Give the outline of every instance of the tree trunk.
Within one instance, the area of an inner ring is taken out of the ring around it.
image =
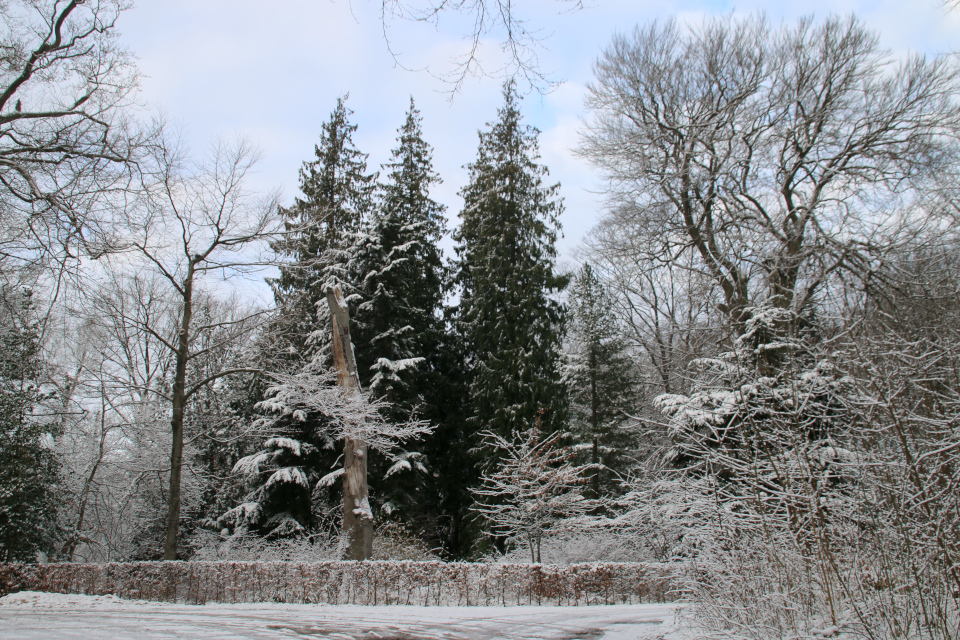
[[[172,393],[171,445],[167,529],[164,553],[164,560],[176,560],[179,530],[179,520],[181,508],[181,479],[184,432],[184,417],[186,401],[186,371],[189,354],[189,334],[192,315],[192,299],[194,264],[191,262],[183,287],[183,306],[181,326],[179,333],[176,355],[175,375]]]
[[[590,358],[591,410],[590,423],[593,437],[592,442],[592,462],[594,466],[592,473],[593,499],[599,499],[600,495],[600,477],[599,434],[599,395],[597,385],[598,372],[597,351],[599,344],[591,345]]]
[[[367,478],[367,445],[362,440],[346,437],[344,447],[343,501],[343,533],[349,542],[345,558],[353,560],[366,560],[372,556],[373,522],[369,501]],[[340,387],[356,393],[361,392],[352,343],[350,338],[348,309],[339,287],[326,289],[326,295],[331,314],[333,337],[333,348],[334,362]]]

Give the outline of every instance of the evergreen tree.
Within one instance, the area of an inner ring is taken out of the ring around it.
[[[261,451],[238,460],[233,470],[246,478],[249,492],[240,504],[224,513],[217,521],[217,525],[233,534],[252,532],[268,538],[280,538],[300,535],[310,532],[315,524],[311,506],[312,488],[319,478],[316,471],[318,450],[310,444],[296,439],[283,437],[272,437],[265,442]]]
[[[589,444],[590,462],[594,467],[590,475],[591,497],[596,498],[616,492],[618,472],[625,471],[630,461],[627,454],[635,449],[636,438],[632,432],[623,428],[629,414],[638,410],[640,381],[636,365],[629,353],[629,347],[612,312],[613,303],[603,284],[590,265],[586,263],[575,276],[570,297],[570,324],[567,378],[570,387],[572,423],[575,433]]]
[[[542,415],[542,430],[550,432],[566,427],[567,407],[565,388],[561,378],[561,345],[564,315],[563,305],[551,296],[565,288],[568,279],[553,272],[562,203],[558,197],[559,185],[545,186],[546,168],[538,163],[537,129],[522,125],[515,83],[509,80],[504,86],[504,106],[498,111],[499,119],[480,135],[477,161],[469,165],[469,184],[460,192],[465,201],[455,239],[458,243],[457,281],[462,295],[455,315],[466,353],[469,380],[468,419],[474,430],[487,430],[507,438],[531,428],[537,416]]]
[[[357,306],[352,330],[361,386],[375,397],[388,400],[387,419],[399,423],[414,417],[427,419],[436,426],[442,419],[437,407],[443,403],[447,377],[442,352],[445,330],[443,303],[449,283],[449,273],[438,245],[445,231],[444,207],[430,197],[430,188],[441,181],[432,166],[432,148],[423,140],[420,116],[412,98],[404,125],[398,131],[398,144],[384,168],[388,178],[379,190],[378,206],[370,216],[364,232],[358,235],[351,267],[361,301]],[[398,509],[403,518],[420,521],[414,525],[429,536],[438,502],[423,495],[424,483],[431,484],[430,479],[412,470],[423,467],[420,453],[406,452],[411,464],[399,467],[391,460],[372,452],[370,460],[370,483],[372,495],[387,513]],[[415,443],[418,450],[429,443]],[[406,472],[389,474],[400,467]]]
[[[277,320],[259,345],[266,369],[279,372],[319,371],[327,364],[322,346],[329,339],[330,325],[324,289],[330,283],[355,294],[356,288],[348,271],[359,232],[372,210],[376,173],[367,173],[367,156],[356,148],[351,138],[358,127],[348,121],[352,111],[345,106],[345,98],[339,98],[329,120],[322,125],[321,142],[315,146],[315,158],[304,163],[300,171],[301,195],[290,208],[280,210],[286,221],[286,236],[271,245],[278,254],[289,260],[279,265],[280,276],[269,280],[278,309]],[[300,419],[284,416],[271,421],[271,430],[278,436],[267,440],[256,464],[239,468],[247,478],[248,501],[221,517],[220,526],[277,537],[313,531],[316,520],[313,508],[319,502],[337,503],[338,483],[310,490],[307,485],[331,470],[338,456],[334,442],[325,434],[331,424],[328,417],[316,412],[305,412]],[[257,385],[261,393],[266,387]]]
[[[367,156],[356,149],[351,138],[358,126],[349,123],[350,110],[345,107],[345,98],[339,98],[328,122],[323,124],[320,144],[315,146],[315,160],[304,162],[300,172],[300,188],[304,196],[296,200],[294,205],[280,211],[286,219],[287,236],[271,245],[276,252],[291,260],[280,265],[280,277],[269,280],[280,314],[278,332],[284,335],[288,344],[285,350],[298,355],[304,361],[309,361],[316,352],[317,339],[326,328],[326,310],[323,291],[326,284],[340,284],[346,292],[352,290],[345,273],[346,255],[364,218],[371,210],[376,174],[368,174],[366,164]]]
[[[30,320],[30,294],[3,290],[0,313],[0,562],[35,562],[39,551],[50,554],[55,552],[58,532],[57,521],[59,466],[54,450],[51,430],[56,424],[42,419],[40,391],[38,380],[41,368],[36,327]]]
[[[449,277],[438,244],[444,233],[444,207],[430,197],[429,188],[441,180],[432,168],[432,148],[422,138],[421,119],[412,99],[405,123],[399,130],[398,147],[393,150],[387,181],[380,189],[379,207],[371,215],[365,232],[357,240],[354,266],[359,295],[362,299],[355,312],[356,329],[353,333],[361,386],[378,397],[385,397],[398,414],[408,415],[411,409],[422,402],[426,379],[435,367],[435,355],[443,333],[442,307]]]

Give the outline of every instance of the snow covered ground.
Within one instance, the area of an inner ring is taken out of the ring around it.
[[[160,639],[235,640],[246,639],[421,640],[663,640],[684,635],[675,624],[676,604],[564,607],[486,607],[346,606],[270,604],[238,604],[182,605],[142,601],[125,601],[112,596],[88,596],[22,592],[0,597],[0,640],[149,640]]]

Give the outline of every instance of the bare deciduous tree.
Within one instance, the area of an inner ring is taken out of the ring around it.
[[[3,5],[0,33],[0,200],[4,204],[0,224],[0,258],[7,269],[40,268],[52,261],[62,262],[81,254],[98,255],[111,246],[101,215],[105,198],[113,191],[127,187],[132,175],[130,168],[149,136],[127,117],[137,88],[138,73],[129,54],[117,43],[114,24],[125,3],[118,0],[27,1],[17,0]]]
[[[674,258],[665,247],[694,251],[696,269],[709,276],[723,297],[718,306],[739,335],[757,303],[768,301],[800,318],[835,273],[870,277],[878,257],[902,228],[909,227],[925,180],[954,159],[960,122],[958,66],[949,58],[893,60],[856,19],[802,20],[794,26],[772,29],[762,20],[725,18],[685,31],[673,22],[638,28],[629,36],[618,36],[597,62],[588,102],[594,113],[580,150],[607,175],[611,204],[632,211],[633,223],[670,240],[656,256],[666,265]]]
[[[439,26],[444,15],[457,14],[467,22],[462,36],[468,43],[467,50],[453,60],[454,68],[452,72],[440,76],[451,84],[453,93],[458,91],[469,76],[502,75],[524,78],[532,87],[545,89],[555,85],[540,67],[537,51],[544,37],[541,31],[518,13],[517,4],[508,0],[446,0],[422,2],[411,0],[381,0],[381,15],[386,41],[390,45],[389,29],[391,20],[398,19],[427,23]],[[495,33],[498,46],[506,59],[492,72],[484,66],[481,56],[481,47],[483,40]],[[583,8],[582,0],[556,0],[567,5],[572,13]],[[390,47],[395,59],[399,59],[399,54]]]
[[[489,431],[482,434],[488,446],[496,452],[500,461],[495,469],[483,474],[481,486],[471,490],[478,502],[472,509],[483,516],[490,524],[494,535],[523,540],[527,543],[531,556],[531,562],[541,562],[541,546],[543,538],[565,526],[569,527],[575,518],[584,514],[595,505],[594,501],[585,499],[582,492],[592,465],[575,465],[571,461],[575,453],[559,444],[566,434],[556,432],[542,437],[538,428],[533,428],[526,433],[517,435],[511,440]]]
[[[167,528],[164,558],[170,560],[176,559],[179,526],[184,437],[184,415],[190,398],[205,386],[222,377],[249,369],[229,366],[197,377],[190,376],[190,364],[212,347],[198,348],[197,335],[216,332],[218,344],[241,339],[256,328],[263,311],[206,320],[201,324],[193,324],[194,314],[201,297],[217,284],[263,266],[257,250],[278,231],[277,194],[263,198],[249,192],[244,183],[258,157],[247,144],[240,142],[234,144],[218,143],[205,163],[191,165],[174,144],[160,144],[153,159],[153,172],[146,175],[139,200],[122,213],[127,252],[110,260],[114,282],[127,282],[138,295],[160,296],[168,302],[170,312],[155,316],[145,312],[135,296],[127,312],[117,310],[119,321],[130,323],[134,333],[147,336],[159,343],[172,361],[166,388],[151,390],[169,402],[171,413],[171,441]]]

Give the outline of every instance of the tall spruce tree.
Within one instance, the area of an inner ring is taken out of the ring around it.
[[[560,185],[545,186],[547,168],[539,163],[538,130],[522,124],[514,81],[508,81],[503,88],[504,104],[498,111],[499,119],[479,134],[478,159],[468,166],[470,183],[460,192],[465,201],[460,225],[454,236],[457,243],[457,278],[461,297],[455,316],[466,354],[469,381],[468,422],[476,431],[488,430],[508,439],[532,427],[539,414],[542,430],[548,433],[567,426],[567,398],[561,376],[561,347],[564,317],[563,305],[552,296],[567,286],[568,278],[554,274],[555,247],[562,204],[558,194]]]
[[[350,271],[357,285],[357,304],[351,328],[361,385],[375,397],[385,398],[389,404],[385,419],[399,423],[415,416],[439,424],[438,405],[445,401],[441,393],[447,386],[441,351],[446,332],[442,306],[451,279],[438,244],[445,231],[444,207],[430,197],[430,188],[441,181],[432,166],[432,147],[423,140],[420,113],[411,99],[405,122],[398,130],[398,144],[384,168],[387,180],[379,188],[377,205],[366,222],[364,231],[357,236]],[[400,466],[374,451],[369,461],[371,497],[381,508],[415,522],[416,527],[429,536],[437,501],[422,494],[430,479],[413,469],[423,469],[421,453],[407,452],[408,463]],[[430,444],[421,442],[413,446],[421,450]]]
[[[405,123],[398,131],[398,147],[393,150],[391,161],[383,167],[389,171],[386,183],[381,186],[377,209],[372,212],[364,233],[358,237],[355,250],[354,268],[360,301],[355,313],[356,329],[353,333],[361,385],[375,395],[384,397],[390,402],[395,413],[404,417],[421,402],[429,372],[435,368],[435,357],[443,330],[442,309],[449,278],[438,243],[445,232],[444,207],[430,197],[430,187],[441,180],[432,168],[432,148],[423,140],[420,116],[412,98]]]
[[[345,107],[345,98],[339,98],[328,122],[323,124],[320,144],[315,146],[315,159],[304,162],[300,172],[300,186],[303,196],[296,199],[294,205],[281,211],[286,220],[287,235],[272,245],[274,250],[289,260],[280,264],[280,277],[269,280],[280,314],[278,329],[288,343],[285,350],[297,354],[308,363],[317,350],[317,337],[327,330],[327,317],[323,291],[326,284],[338,284],[348,291],[353,290],[344,269],[349,261],[347,254],[355,241],[355,235],[372,208],[376,174],[367,172],[367,156],[354,147],[352,136],[358,127],[348,121],[352,111]]]
[[[612,311],[613,303],[602,282],[589,264],[585,264],[576,275],[570,293],[567,377],[571,395],[571,421],[574,434],[589,445],[589,459],[594,468],[590,473],[590,498],[601,498],[615,493],[619,485],[618,473],[626,470],[631,463],[629,453],[635,450],[636,438],[634,433],[624,428],[630,414],[636,412],[640,398],[640,376],[627,343]]]
[[[331,330],[324,290],[327,284],[338,284],[347,292],[357,292],[348,270],[359,231],[372,210],[377,174],[367,172],[367,155],[358,150],[351,139],[358,126],[350,123],[346,97],[339,99],[328,121],[322,125],[321,142],[315,146],[315,158],[304,162],[299,174],[302,196],[290,207],[281,211],[286,220],[286,236],[272,245],[277,254],[288,259],[279,265],[280,276],[269,280],[278,310],[277,319],[260,348],[270,350],[263,360],[265,369],[287,372],[329,365],[322,346],[328,342]],[[325,475],[334,466],[339,453],[334,442],[325,436],[330,418],[315,412],[305,412],[302,420],[283,417],[270,423],[280,438],[270,438],[264,446],[268,461],[258,473],[248,473],[248,489],[260,499],[256,531],[277,536],[311,530],[315,522],[311,508],[319,499],[337,503],[338,484],[311,489],[304,483]]]

